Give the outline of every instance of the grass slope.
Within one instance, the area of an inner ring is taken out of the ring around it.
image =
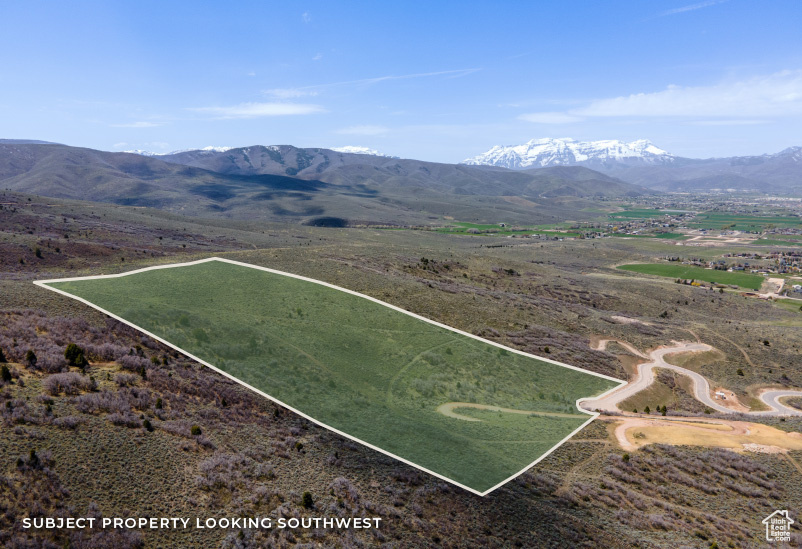
[[[574,402],[579,398],[598,394],[616,385],[613,381],[510,352],[423,321],[358,296],[297,279],[218,261],[183,267],[149,271],[119,278],[51,283],[53,287],[85,299],[157,335],[315,419],[479,491],[486,490],[521,470],[588,420],[588,416],[577,412]],[[435,411],[439,405],[456,400],[538,412],[570,413],[573,417],[535,416],[467,411],[483,421],[467,421],[446,417]]]
[[[660,264],[630,264],[618,266],[619,269],[634,272],[674,278],[712,282],[723,284],[730,284],[749,289],[759,289],[764,280],[762,276],[747,273],[731,272],[684,265]]]

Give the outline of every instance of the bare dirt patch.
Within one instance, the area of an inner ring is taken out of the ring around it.
[[[609,317],[616,322],[623,324],[639,324],[647,326],[653,325],[652,324],[641,320],[617,315],[612,315],[614,316]]]
[[[716,387],[710,396],[718,403],[723,406],[730,409],[734,412],[748,413],[752,410],[740,402],[737,395],[733,391],[720,387]],[[725,398],[720,398],[722,393]]]
[[[700,421],[688,419],[683,420],[648,418],[634,418],[618,419],[614,434],[616,440],[624,450],[634,450],[650,444],[662,444],[726,448],[736,451],[757,451],[766,447],[777,448],[780,453],[789,450],[802,450],[802,438],[790,434],[770,426],[755,423],[723,420],[704,420]]]

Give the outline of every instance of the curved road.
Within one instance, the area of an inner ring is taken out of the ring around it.
[[[610,412],[620,412],[618,404],[650,386],[654,381],[654,368],[661,368],[672,370],[690,378],[693,382],[694,397],[708,407],[722,413],[736,413],[732,410],[718,403],[710,396],[711,392],[709,383],[705,377],[693,371],[665,362],[665,355],[678,353],[708,351],[714,349],[710,346],[702,343],[674,342],[674,346],[659,348],[650,352],[648,356],[626,343],[618,340],[601,340],[594,348],[604,350],[608,342],[614,341],[640,357],[647,358],[649,362],[638,364],[635,378],[626,385],[602,398],[581,400],[579,404],[582,408],[592,411],[598,410]],[[798,410],[780,403],[779,398],[802,396],[802,390],[778,390],[770,389],[761,393],[758,398],[771,409],[767,411],[746,412],[750,414],[768,416],[802,416],[802,410]]]

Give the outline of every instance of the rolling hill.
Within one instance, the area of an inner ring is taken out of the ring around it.
[[[447,216],[464,221],[549,223],[570,219],[582,219],[590,215],[579,210],[589,206],[593,198],[635,196],[651,191],[581,167],[563,167],[531,173],[490,167],[443,164],[287,146],[268,147],[258,146],[219,151],[211,150],[188,151],[157,157],[48,144],[0,144],[0,187],[52,197],[99,201],[134,206],[156,207],[189,215],[313,223],[318,217],[337,218],[351,224],[431,224]]]

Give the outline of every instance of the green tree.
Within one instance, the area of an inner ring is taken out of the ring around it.
[[[12,378],[11,372],[10,371],[8,367],[4,364],[0,367],[0,378],[1,378],[3,382],[7,383],[11,382]]]
[[[69,343],[65,350],[64,356],[70,366],[76,366],[83,369],[89,364],[84,355],[84,350],[75,343]]]
[[[199,436],[203,433],[202,432],[201,428],[197,425],[193,425],[191,428],[191,435],[194,436]]]
[[[311,509],[314,508],[314,502],[312,494],[308,491],[304,491],[302,498],[302,503],[303,507],[307,509]]]
[[[29,367],[34,368],[35,368],[38,361],[37,357],[34,351],[30,349],[26,352],[25,359],[26,363]]]
[[[2,348],[0,348],[0,363],[6,363],[7,361]]]
[[[649,406],[648,405],[644,408],[644,412],[647,414],[650,414],[651,411]]]

